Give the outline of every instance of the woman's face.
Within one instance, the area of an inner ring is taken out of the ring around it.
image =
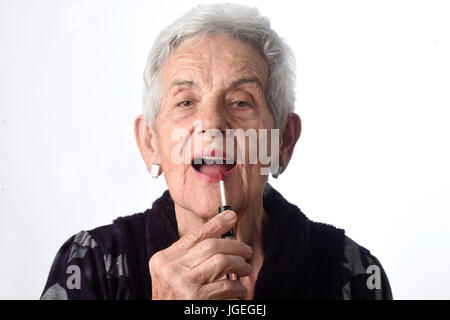
[[[256,163],[250,164],[249,152],[254,152],[257,141],[250,139],[240,140],[231,138],[228,142],[234,142],[234,148],[227,148],[226,135],[227,129],[242,129],[236,133],[242,138],[248,129],[253,129],[258,138],[259,129],[267,129],[267,136],[270,140],[270,129],[274,128],[274,120],[266,102],[266,94],[268,67],[262,55],[250,45],[225,35],[211,34],[206,36],[190,38],[182,42],[169,57],[162,69],[162,86],[163,94],[160,110],[156,118],[152,142],[155,146],[171,195],[177,206],[191,211],[203,219],[209,219],[217,214],[217,209],[221,205],[218,179],[221,172],[224,178],[228,203],[238,215],[260,201],[267,176],[261,174],[261,164],[258,156]],[[214,157],[230,158],[238,164],[206,164],[204,158],[202,164],[196,164],[202,156],[206,156],[211,150],[215,151]],[[242,155],[239,161],[238,155]]]

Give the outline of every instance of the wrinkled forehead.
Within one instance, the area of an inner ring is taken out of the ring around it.
[[[251,45],[243,41],[221,34],[207,34],[209,35],[197,36],[185,40],[177,46],[168,58],[162,69],[162,79],[164,88],[167,90],[172,82],[182,80],[199,82],[203,85],[210,86],[219,86],[243,77],[250,77],[258,79],[265,91],[268,75],[268,67],[265,58]]]

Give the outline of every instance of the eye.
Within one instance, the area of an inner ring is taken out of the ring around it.
[[[188,107],[192,105],[192,101],[188,100],[185,100],[177,104],[177,106],[182,107]]]
[[[248,106],[250,106],[248,105],[250,104],[245,101],[235,101],[234,103],[237,107],[242,108]]]

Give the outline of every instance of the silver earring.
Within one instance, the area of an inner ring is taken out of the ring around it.
[[[283,166],[281,165],[277,165],[277,169],[275,173],[272,173],[273,178],[277,179],[281,173],[283,169]]]
[[[151,170],[151,174],[152,178],[153,178],[157,179],[160,174],[161,167],[160,164],[156,163],[152,165]]]

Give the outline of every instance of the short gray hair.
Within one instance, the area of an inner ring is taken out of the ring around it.
[[[226,3],[211,5],[199,5],[176,20],[164,30],[160,34],[155,41],[148,57],[144,73],[143,116],[154,125],[154,121],[159,111],[162,98],[161,81],[161,69],[171,52],[185,39],[212,33],[222,33],[250,44],[258,50],[266,60],[269,69],[267,93],[267,104],[274,118],[276,127],[280,128],[285,123],[288,113],[293,111],[295,107],[295,58],[291,50],[284,41],[275,31],[271,29],[270,22],[266,17],[261,16],[258,9],[236,4]]]

